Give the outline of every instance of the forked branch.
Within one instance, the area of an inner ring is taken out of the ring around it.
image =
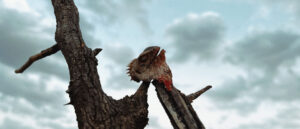
[[[51,47],[42,51],[39,53],[30,57],[27,61],[23,66],[16,70],[15,69],[15,73],[21,73],[23,72],[29,67],[36,61],[50,55],[54,54],[58,51],[60,50],[57,44],[56,44]]]

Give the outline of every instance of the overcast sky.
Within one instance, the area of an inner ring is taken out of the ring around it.
[[[87,45],[92,48],[100,47],[104,50],[98,55],[100,79],[106,93],[117,99],[134,93],[140,84],[131,81],[126,74],[126,65],[146,47],[156,45],[160,46],[167,51],[167,61],[173,72],[173,81],[178,89],[187,94],[200,89],[207,85],[213,85],[212,89],[192,103],[194,108],[207,129],[300,129],[300,29],[300,0],[207,0],[203,1],[195,0],[184,1],[180,0],[75,0],[80,13],[80,24],[84,39]],[[77,124],[73,106],[63,106],[70,101],[66,92],[69,80],[68,69],[61,52],[34,63],[25,73],[17,75],[13,71],[20,66],[32,55],[54,44],[55,20],[53,9],[50,0],[0,0],[0,124],[0,129],[77,129]],[[149,90],[149,124],[145,129],[167,129],[172,127],[164,111],[157,98],[153,85]]]

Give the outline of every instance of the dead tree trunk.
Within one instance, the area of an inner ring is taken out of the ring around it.
[[[120,100],[115,100],[111,97],[106,95],[102,90],[97,70],[97,60],[95,56],[102,50],[100,49],[91,50],[91,49],[87,47],[83,39],[79,25],[79,16],[77,8],[72,0],[52,0],[52,5],[53,5],[57,23],[55,36],[56,44],[52,47],[45,50],[29,58],[27,62],[19,69],[14,72],[21,73],[34,62],[45,57],[55,53],[60,50],[64,56],[69,68],[70,80],[68,91],[70,98],[70,104],[74,106],[79,129],[142,129],[148,124],[148,113],[147,92],[150,82],[143,82],[135,94],[129,97],[127,96]]]
[[[15,71],[17,73],[22,73],[33,63],[38,60],[56,53],[57,51],[61,51],[68,65],[70,77],[70,82],[67,92],[70,98],[70,105],[73,105],[76,113],[79,129],[144,129],[148,122],[148,113],[147,92],[150,82],[143,82],[134,95],[130,96],[126,96],[122,99],[116,100],[105,94],[102,89],[97,70],[98,61],[95,56],[103,49],[97,48],[93,50],[87,47],[83,39],[79,25],[79,14],[73,0],[52,0],[52,5],[53,5],[57,23],[55,37],[56,43],[51,47],[42,51],[39,53],[30,57],[24,65]],[[154,81],[159,99],[170,119],[172,124],[175,129],[204,129],[204,127],[191,105],[192,100],[198,97],[201,93],[205,92],[208,88],[205,89],[189,96],[182,94],[175,88],[170,92],[166,92],[162,85]]]
[[[171,91],[167,91],[163,83],[159,83],[158,81],[154,80],[152,85],[155,85],[157,93],[158,98],[169,118],[171,122],[174,129],[205,129],[204,125],[202,124],[191,104],[193,100],[200,96],[200,95],[206,91],[212,87],[208,86],[201,90],[195,93],[188,96],[187,96],[180,92],[174,85]]]

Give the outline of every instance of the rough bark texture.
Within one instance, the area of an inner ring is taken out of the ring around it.
[[[157,80],[153,81],[153,85],[155,85],[158,97],[171,122],[174,129],[205,129],[204,125],[202,124],[191,104],[192,100],[195,99],[199,96],[206,91],[211,88],[211,86],[207,86],[207,87],[195,93],[188,96],[187,96],[179,91],[174,85],[171,91],[167,91],[163,83],[159,83]],[[193,98],[189,97],[189,96],[193,96],[193,97]],[[197,97],[194,97],[196,95],[197,93]]]
[[[141,129],[145,127],[148,122],[148,117],[147,90],[150,82],[144,82],[139,89],[134,95],[129,97],[127,96],[122,99],[117,101],[105,94],[101,87],[97,70],[97,60],[93,51],[87,47],[82,37],[79,25],[79,16],[78,11],[73,1],[74,0],[52,0],[57,24],[56,28],[55,39],[65,58],[69,68],[70,76],[70,82],[68,92],[71,100],[70,104],[74,106],[79,129]]]
[[[79,25],[79,14],[73,0],[52,0],[57,23],[55,37],[58,46],[65,58],[69,68],[70,80],[68,91],[70,98],[70,104],[74,106],[79,129],[143,129],[148,122],[148,117],[147,90],[149,86],[149,82],[143,82],[142,84],[135,94],[129,97],[127,96],[120,100],[115,100],[111,97],[106,95],[102,90],[97,70],[97,60],[95,56],[102,50],[100,49],[95,49],[94,51],[87,47],[82,37]]]
[[[144,129],[148,122],[148,113],[147,92],[150,82],[143,82],[134,95],[130,96],[126,96],[122,99],[116,100],[105,94],[102,89],[97,70],[98,61],[95,56],[103,49],[97,48],[93,50],[87,47],[83,39],[79,25],[79,14],[73,0],[51,0],[53,5],[57,23],[55,36],[56,44],[49,48],[44,50],[37,54],[30,57],[26,63],[22,67],[15,71],[17,73],[21,73],[27,69],[31,64],[38,60],[55,53],[60,50],[62,53],[68,65],[70,77],[70,81],[68,89],[66,92],[69,94],[70,100],[69,104],[74,106],[79,129]],[[175,88],[170,92],[165,91],[163,84],[155,83],[157,81],[154,81],[158,96],[168,115],[174,128],[177,129],[205,129],[191,105],[192,100],[198,97],[201,93],[192,94],[189,98],[182,94]]]

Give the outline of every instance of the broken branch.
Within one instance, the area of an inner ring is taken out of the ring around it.
[[[102,50],[102,48],[97,48],[93,50],[94,56],[98,55]]]
[[[25,64],[21,67],[19,69],[15,70],[15,73],[21,73],[25,71],[29,66],[36,61],[45,57],[53,54],[60,50],[57,44],[56,44],[51,47],[42,51],[39,53],[30,57]]]
[[[202,94],[211,88],[213,87],[209,85],[210,86],[207,86],[204,88],[198,91],[187,96],[187,100],[191,103]]]

